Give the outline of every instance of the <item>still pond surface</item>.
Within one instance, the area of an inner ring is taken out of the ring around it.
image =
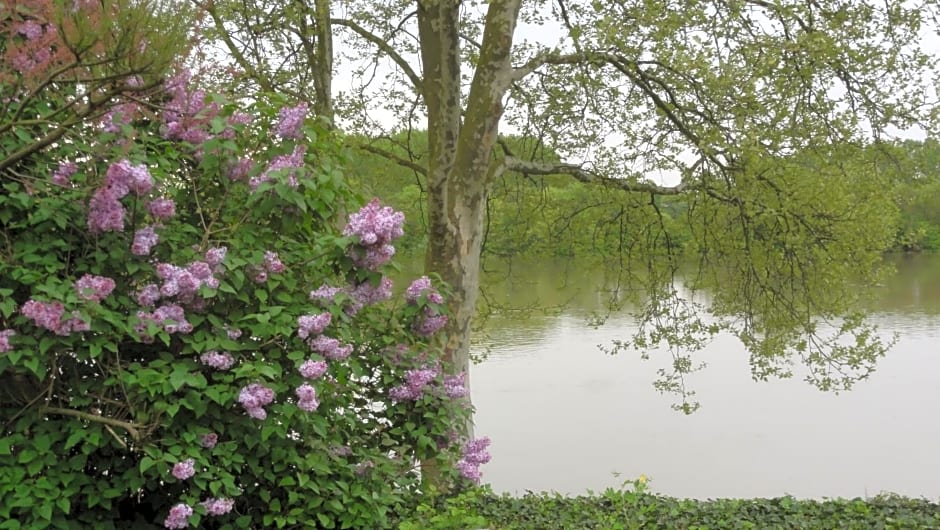
[[[688,378],[703,408],[688,417],[669,408],[676,396],[661,395],[651,387],[658,369],[668,363],[668,352],[643,362],[637,352],[608,356],[597,347],[628,336],[636,328],[626,310],[615,314],[598,330],[585,324],[592,312],[604,309],[603,274],[559,263],[516,263],[512,277],[488,288],[487,296],[524,305],[566,304],[555,314],[489,318],[475,353],[489,352],[487,360],[471,369],[477,434],[491,436],[493,461],[483,467],[484,478],[497,492],[554,491],[573,495],[622,485],[624,480],[646,475],[654,492],[691,498],[796,496],[809,498],[870,496],[882,491],[940,500],[940,256],[899,257],[896,274],[879,290],[874,320],[886,333],[897,332],[900,339],[870,378],[844,394],[823,393],[798,378],[757,382],[751,380],[747,354],[735,338],[721,335],[695,357],[709,366]]]

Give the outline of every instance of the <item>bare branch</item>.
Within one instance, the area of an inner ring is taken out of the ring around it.
[[[348,28],[366,40],[374,44],[394,62],[399,66],[411,82],[415,90],[420,93],[423,91],[423,83],[422,79],[405,59],[392,47],[390,43],[366,29],[354,21],[348,19],[336,18],[331,18],[329,23]]]

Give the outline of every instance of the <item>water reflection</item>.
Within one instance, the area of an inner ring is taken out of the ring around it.
[[[478,432],[493,437],[493,461],[485,467],[485,477],[497,491],[554,490],[572,494],[621,484],[614,472],[630,477],[647,474],[655,491],[683,497],[748,497],[792,494],[800,497],[865,496],[884,491],[940,499],[940,423],[935,420],[940,401],[940,363],[935,346],[940,327],[940,257],[900,257],[896,263],[898,271],[877,294],[875,320],[886,333],[899,332],[899,342],[870,379],[841,395],[822,393],[798,379],[753,383],[746,353],[732,336],[720,336],[696,357],[709,365],[688,379],[704,408],[690,417],[671,411],[672,396],[660,396],[650,385],[669,354],[641,362],[638,355],[605,356],[596,346],[630,334],[635,328],[626,311],[617,312],[598,330],[584,326],[587,316],[605,309],[615,287],[601,271],[573,270],[564,263],[515,264],[525,274],[499,277],[488,285],[486,296],[494,302],[565,307],[561,313],[489,317],[476,354],[489,350],[489,360],[473,368],[473,394]]]

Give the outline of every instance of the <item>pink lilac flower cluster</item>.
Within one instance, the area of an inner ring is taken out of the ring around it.
[[[266,251],[264,257],[262,265],[257,269],[258,271],[254,278],[254,282],[261,283],[267,281],[269,272],[271,274],[277,274],[283,272],[286,268],[279,258],[278,254],[270,251]]]
[[[178,333],[187,334],[192,332],[193,328],[192,324],[187,321],[185,317],[185,311],[181,306],[174,304],[163,304],[153,312],[137,311],[137,317],[139,322],[134,326],[140,340],[145,343],[153,343],[153,336],[149,334],[148,330],[150,323],[162,329],[168,333]]]
[[[153,307],[160,298],[161,297],[159,285],[151,284],[147,284],[137,293],[136,297],[138,304],[144,307]]]
[[[435,380],[439,372],[438,367],[426,367],[420,369],[408,370],[405,374],[405,384],[394,387],[390,390],[389,394],[392,399],[397,402],[408,401],[415,401],[421,398],[424,394],[425,389]]]
[[[417,318],[412,328],[415,333],[423,337],[429,337],[444,327],[448,321],[448,316],[437,314],[433,309],[426,307],[422,313]]]
[[[226,336],[231,340],[236,340],[242,336],[242,330],[238,328],[232,328],[225,324],[224,328],[226,332]]]
[[[444,302],[443,298],[437,290],[432,286],[431,281],[427,276],[422,276],[411,283],[405,292],[406,300],[410,303],[417,303],[420,297],[426,293],[426,300],[432,303],[441,304]]]
[[[0,353],[5,353],[9,352],[13,350],[13,348],[9,341],[11,337],[16,335],[15,331],[11,329],[4,329],[0,331]]]
[[[69,186],[71,177],[78,172],[78,165],[73,162],[64,162],[59,164],[58,168],[54,172],[51,179],[53,183],[59,186]]]
[[[299,367],[299,371],[302,376],[307,379],[317,379],[321,377],[326,373],[328,366],[325,361],[321,361],[307,360]]]
[[[140,114],[140,105],[135,102],[126,102],[115,106],[104,115],[101,121],[103,131],[107,133],[117,134],[121,132],[122,127],[131,124],[135,117]]]
[[[152,249],[159,242],[159,237],[152,226],[146,226],[136,231],[135,232],[131,249],[132,254],[140,256],[145,256],[149,255]]]
[[[302,339],[307,339],[309,336],[321,334],[331,321],[332,317],[329,312],[325,312],[318,315],[305,315],[298,317],[298,336]]]
[[[336,303],[336,297],[341,293],[347,295],[349,299],[344,311],[351,316],[355,316],[365,305],[372,305],[391,298],[393,284],[391,278],[383,277],[377,286],[369,282],[363,282],[351,288],[347,287],[332,287],[325,284],[309,294],[311,300],[318,301],[324,304]]]
[[[193,513],[192,507],[182,503],[180,503],[171,508],[168,516],[164,522],[164,527],[171,530],[180,529],[184,529],[189,526],[188,519]]]
[[[167,103],[163,115],[164,127],[164,136],[169,139],[177,139],[199,146],[211,137],[208,130],[208,124],[219,112],[219,106],[215,103],[206,104],[206,94],[203,90],[189,91],[190,73],[187,69],[168,80],[165,85],[167,90],[171,95],[171,100]]]
[[[446,325],[448,321],[448,317],[438,313],[437,309],[430,306],[425,306],[422,311],[418,314],[412,328],[415,333],[424,337],[429,337],[438,331]],[[413,281],[407,289],[405,294],[406,298],[410,304],[418,304],[421,298],[425,297],[428,302],[435,304],[441,304],[444,302],[443,298],[437,290],[431,285],[431,281],[426,275]]]
[[[21,314],[33,320],[35,325],[53,332],[57,335],[66,336],[73,332],[89,331],[90,327],[80,316],[77,311],[73,311],[69,319],[63,320],[65,310],[63,304],[56,302],[46,303],[33,300],[28,300],[20,309]]]
[[[110,164],[102,187],[95,191],[89,203],[89,210],[87,224],[89,231],[93,234],[99,234],[108,231],[123,231],[125,210],[119,200],[132,191],[138,196],[142,196],[150,192],[153,187],[153,181],[145,165],[133,165],[126,159]]]
[[[353,351],[353,345],[344,345],[337,339],[323,335],[320,335],[307,341],[308,346],[313,350],[331,360],[339,361],[347,359]]]
[[[292,153],[288,155],[280,155],[275,157],[269,164],[263,173],[249,179],[249,186],[252,191],[256,191],[263,183],[273,181],[277,175],[286,175],[286,184],[295,189],[299,184],[298,178],[302,173],[304,166],[304,159],[306,147],[302,145],[298,145],[294,149]]]
[[[91,301],[99,302],[108,296],[114,289],[116,284],[114,280],[107,277],[85,274],[74,283],[74,287],[78,294],[79,298]]]
[[[456,463],[456,467],[462,476],[470,480],[475,483],[479,483],[482,475],[478,467],[490,461],[491,457],[487,450],[491,442],[488,436],[468,442],[463,449],[463,457]]]
[[[302,139],[302,128],[308,109],[307,104],[303,102],[293,107],[285,107],[279,110],[279,119],[275,129],[275,135],[283,139]]]
[[[200,360],[202,363],[215,369],[224,371],[230,369],[234,363],[234,359],[228,352],[207,351],[200,356]]]
[[[229,166],[228,171],[228,176],[231,181],[243,181],[251,172],[255,166],[254,160],[244,157]]]
[[[224,260],[228,249],[224,247],[214,247],[207,250],[204,256],[206,263],[211,267],[216,268],[220,266]]]
[[[52,23],[44,25],[34,20],[24,20],[13,24],[11,29],[26,38],[26,42],[19,44],[15,41],[7,43],[8,48],[7,53],[11,65],[24,76],[36,72],[47,71],[55,59],[51,45],[56,41],[57,29]]]
[[[197,261],[191,263],[184,268],[165,263],[159,263],[156,267],[157,276],[163,280],[160,291],[162,297],[176,297],[179,302],[185,304],[191,303],[197,298],[199,287],[206,286],[214,289],[219,287],[219,280],[214,277],[212,268],[207,262]]]
[[[298,408],[307,412],[314,412],[319,406],[319,402],[317,399],[315,390],[311,385],[304,383],[295,390],[298,400]]]
[[[200,503],[205,507],[208,514],[214,516],[220,516],[228,513],[234,508],[234,499],[222,498],[210,498]]]
[[[309,293],[310,299],[326,303],[334,303],[337,295],[341,293],[345,293],[347,289],[340,287],[334,287],[324,284],[317,289]]]
[[[466,386],[465,373],[461,373],[455,375],[445,376],[443,380],[443,389],[446,396],[450,398],[460,398],[464,397],[468,394]]]
[[[203,448],[211,449],[215,447],[218,441],[218,435],[215,433],[208,433],[203,435],[201,439],[201,444]]]
[[[171,218],[176,215],[175,208],[175,203],[172,199],[166,198],[158,198],[150,201],[147,206],[148,212],[155,218],[161,220],[166,220]]]
[[[195,475],[195,461],[191,458],[175,464],[172,469],[172,475],[179,480],[186,480]]]
[[[348,236],[358,236],[358,244],[350,247],[349,255],[357,266],[372,270],[376,270],[390,260],[395,253],[395,248],[390,243],[403,235],[404,214],[396,211],[389,207],[380,207],[378,199],[374,199],[357,212],[350,215],[349,220],[342,234]]]
[[[267,417],[267,412],[263,407],[273,402],[275,396],[274,391],[260,384],[255,383],[242,388],[240,392],[238,400],[252,418],[263,420]]]

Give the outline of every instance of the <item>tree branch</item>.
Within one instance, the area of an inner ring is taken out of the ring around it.
[[[348,28],[355,33],[375,45],[398,65],[409,79],[417,92],[421,93],[423,90],[423,83],[422,79],[405,59],[386,41],[363,27],[354,21],[348,19],[336,18],[331,18],[329,23]]]
[[[350,144],[355,148],[378,155],[404,167],[408,168],[424,176],[427,176],[427,168],[414,162],[391,152],[369,144]]]
[[[506,171],[514,171],[529,175],[568,175],[581,182],[591,184],[603,184],[613,186],[626,191],[648,193],[658,195],[678,195],[697,187],[683,182],[675,186],[663,186],[647,181],[639,181],[627,179],[607,177],[585,169],[580,165],[558,162],[538,162],[525,160],[510,156],[502,159],[493,171],[494,178]]]
[[[56,407],[43,407],[43,412],[66,416],[70,416],[85,420],[102,424],[121,428],[127,431],[135,441],[140,441],[140,432],[141,426],[132,423],[103,416],[88,413],[76,410]]]

